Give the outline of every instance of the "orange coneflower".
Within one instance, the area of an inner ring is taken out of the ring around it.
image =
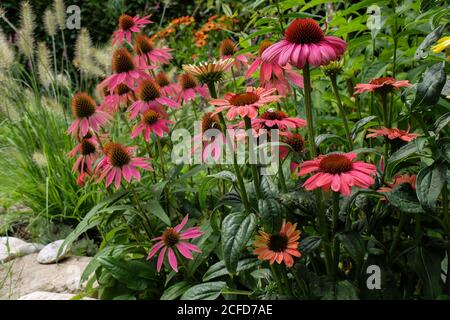
[[[296,224],[291,224],[293,223],[283,221],[282,227],[278,233],[270,234],[259,230],[260,234],[254,243],[255,247],[254,253],[258,255],[258,259],[270,261],[271,265],[276,261],[279,265],[284,261],[286,267],[292,267],[294,263],[294,260],[292,256],[301,257],[301,253],[298,249],[299,240],[301,232],[296,229]]]

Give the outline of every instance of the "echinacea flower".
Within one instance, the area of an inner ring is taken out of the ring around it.
[[[297,133],[287,132],[287,134],[282,136],[282,142],[288,145],[290,148],[282,145],[279,149],[279,155],[280,159],[284,159],[288,156],[290,151],[292,150],[298,158],[303,154],[305,147],[305,141],[302,135]],[[290,163],[290,170],[292,174],[297,168],[299,164],[295,161],[293,157]]]
[[[270,234],[263,231],[259,231],[259,235],[256,238],[254,245],[257,248],[253,251],[259,257],[257,259],[269,261],[271,265],[275,262],[279,264],[283,263],[289,268],[294,265],[294,261],[293,256],[301,258],[301,252],[298,250],[299,240],[301,232],[296,229],[297,224],[293,224],[290,222],[283,221],[280,231],[277,233]]]
[[[214,83],[222,80],[225,71],[229,69],[235,59],[229,58],[227,59],[215,60],[211,62],[203,62],[196,65],[191,64],[189,65],[183,65],[183,70],[197,78],[202,84]]]
[[[343,40],[334,36],[325,36],[324,33],[317,22],[310,18],[298,18],[291,23],[286,30],[284,35],[284,39],[272,45],[263,52],[262,59],[267,62],[276,61],[280,66],[284,66],[288,63],[300,69],[307,63],[316,67],[327,64],[329,62],[337,59],[343,55],[348,44]]]
[[[437,53],[441,52],[445,50],[447,56],[447,60],[450,60],[450,36],[445,36],[438,40],[436,45],[431,48],[433,52]]]
[[[168,106],[174,108],[179,108],[179,103],[163,95],[158,84],[152,80],[143,80],[139,85],[137,91],[138,98],[128,109],[131,113],[131,118],[133,119],[137,116],[139,112],[142,113],[150,109],[154,110],[165,115],[165,113],[162,108],[162,106]]]
[[[177,96],[178,88],[177,84],[175,83],[171,83],[166,73],[165,73],[161,71],[156,75],[155,80],[158,85],[159,85],[161,93],[166,96],[175,97]]]
[[[145,67],[140,66],[136,66],[134,62],[130,52],[125,48],[119,48],[113,53],[112,62],[112,69],[114,74],[103,80],[100,85],[101,87],[106,86],[112,91],[120,84],[125,84],[130,88],[134,88],[135,82],[139,79],[150,79],[150,76],[146,72],[147,69],[153,69],[154,67],[147,66]]]
[[[269,89],[248,87],[244,93],[229,93],[225,94],[223,99],[217,99],[210,101],[210,104],[218,106],[212,114],[217,114],[224,110],[228,110],[227,117],[230,121],[238,116],[253,119],[257,117],[259,107],[263,106],[270,103],[279,101],[282,96],[276,95],[272,95],[276,89]]]
[[[171,267],[175,272],[178,272],[178,261],[175,252],[177,251],[187,259],[193,259],[193,252],[201,253],[202,251],[195,245],[184,240],[194,239],[200,237],[203,233],[199,227],[192,227],[182,231],[188,221],[188,215],[186,215],[180,223],[174,227],[169,227],[163,232],[161,236],[151,239],[154,241],[158,241],[151,249],[148,255],[147,260],[151,259],[155,254],[159,252],[157,263],[157,271],[159,272],[161,268],[167,251],[168,260]]]
[[[368,138],[372,138],[384,136],[390,140],[394,140],[399,139],[403,141],[408,142],[412,141],[417,138],[420,134],[410,133],[407,131],[396,128],[389,129],[389,128],[382,127],[381,129],[368,129],[369,132],[373,132],[365,136]]]
[[[99,182],[106,178],[106,187],[108,187],[113,181],[116,189],[120,188],[122,176],[129,183],[133,177],[140,182],[141,175],[138,169],[139,168],[149,171],[153,170],[151,166],[148,162],[150,158],[140,157],[134,157],[133,153],[135,152],[136,147],[125,146],[121,144],[113,142],[109,142],[104,146],[103,150],[105,154],[98,164],[96,169],[99,175],[98,182]]]
[[[169,48],[155,48],[154,44],[151,41],[147,36],[141,34],[136,37],[134,44],[134,49],[137,54],[136,59],[135,57],[136,62],[139,66],[144,67],[153,64],[168,64],[170,59],[172,59],[172,55],[169,53],[173,50]]]
[[[118,111],[120,106],[127,106],[128,102],[134,101],[135,97],[133,90],[124,84],[119,84],[112,93],[107,87],[103,87],[103,93],[104,95],[103,102],[100,104],[99,109],[109,113],[113,114]]]
[[[387,186],[379,188],[377,192],[388,192],[392,191],[392,189],[401,184],[409,184],[413,190],[416,190],[416,182],[417,176],[415,175],[408,174],[404,174],[402,175],[398,175],[393,178],[393,183],[388,183]]]
[[[234,56],[238,51],[237,45],[230,39],[226,39],[221,42],[219,49],[221,59],[235,58],[233,63],[237,69],[240,69],[248,63],[248,57],[252,56],[249,54],[242,54],[235,56]]]
[[[99,143],[97,141],[90,132],[86,136],[81,139],[80,143],[75,146],[68,154],[69,157],[74,157],[79,155],[74,164],[72,168],[72,172],[78,172],[79,176],[76,182],[80,185],[83,185],[85,177],[93,172],[93,167],[99,155],[98,152],[98,147]]]
[[[226,142],[226,137],[222,132],[220,120],[218,115],[213,115],[212,112],[207,112],[203,114],[201,121],[201,132],[193,137],[192,140],[194,143],[194,147],[191,152],[194,153],[200,148],[202,148],[202,160],[206,162],[211,158],[217,161],[222,153],[222,149]],[[222,134],[214,139],[209,140],[205,141],[207,139],[203,136],[209,130],[219,130]]]
[[[161,114],[154,110],[150,109],[144,112],[143,112],[141,121],[136,127],[134,131],[132,132],[131,137],[134,138],[139,135],[144,130],[144,135],[145,141],[149,141],[150,137],[150,133],[153,132],[159,137],[163,137],[164,133],[165,132],[169,133],[170,131],[167,125],[173,123],[172,121],[163,118]]]
[[[178,90],[179,91],[178,96],[180,101],[181,99],[185,102],[187,102],[195,99],[197,93],[198,94],[205,99],[209,97],[208,87],[204,84],[200,86],[197,81],[193,76],[188,73],[184,73],[179,77]]]
[[[137,14],[134,18],[126,14],[124,14],[119,17],[119,29],[113,33],[113,38],[112,45],[116,44],[120,45],[125,38],[131,44],[131,34],[140,32],[141,29],[147,24],[151,23],[153,22],[147,19],[151,16],[145,16],[141,18]]]
[[[305,127],[307,124],[306,120],[300,118],[296,118],[290,117],[282,111],[270,109],[266,111],[257,118],[252,120],[252,128],[254,125],[258,128],[263,128],[268,130],[273,129],[278,129],[281,131],[302,127]]]
[[[269,40],[265,40],[260,43],[259,50],[259,56],[253,61],[245,75],[247,79],[251,77],[251,75],[255,73],[258,68],[260,69],[260,85],[265,88],[276,88],[279,95],[285,95],[292,90],[289,81],[290,81],[300,88],[303,88],[303,77],[295,72],[289,64],[283,67],[279,66],[277,61],[273,61],[269,62],[262,60],[261,55],[266,49],[273,44]]]
[[[356,95],[365,92],[387,93],[395,90],[399,90],[402,87],[407,87],[411,86],[408,80],[397,80],[391,77],[382,77],[373,79],[367,84],[360,83],[355,86],[355,90],[354,94]]]
[[[299,165],[300,169],[299,176],[303,176],[312,172],[317,172],[305,181],[303,185],[306,190],[310,191],[321,187],[325,192],[330,189],[335,192],[339,192],[346,196],[350,195],[352,186],[363,188],[369,188],[374,182],[372,175],[376,175],[376,169],[375,165],[366,163],[362,161],[355,161],[357,153],[332,153],[327,155],[319,155],[316,159],[305,161]]]
[[[67,132],[74,136],[85,137],[88,133],[89,129],[91,129],[95,132],[99,131],[100,127],[107,123],[110,119],[110,115],[104,111],[98,110],[94,99],[88,94],[83,92],[79,92],[74,95],[72,99],[72,111],[76,119],[69,128]]]

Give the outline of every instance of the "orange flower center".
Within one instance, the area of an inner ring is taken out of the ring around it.
[[[211,116],[212,114],[212,112],[208,112],[204,114],[202,118],[202,133],[210,129],[219,129],[220,131],[220,123],[218,115]]]
[[[324,36],[323,32],[318,23],[312,19],[307,18],[305,19],[295,19],[288,27],[285,32],[285,37],[287,41],[292,43],[299,44],[304,44],[317,43],[321,41]]]
[[[182,74],[180,78],[180,83],[182,87],[184,90],[188,89],[192,89],[196,87],[198,85],[197,82],[194,77],[193,77],[189,74],[185,73],[187,74]]]
[[[96,109],[96,104],[94,99],[86,93],[76,93],[72,99],[72,110],[74,115],[79,118],[87,118],[94,114]]]
[[[180,238],[180,234],[173,229],[175,228],[166,228],[162,235],[162,239],[165,245],[169,247],[173,247],[179,242]]]
[[[256,94],[252,92],[248,92],[246,93],[236,94],[229,100],[232,105],[235,106],[241,106],[250,105],[257,102],[259,100],[259,96]]]
[[[95,145],[90,142],[90,141],[86,139],[82,139],[81,144],[81,151],[82,155],[88,155],[93,153],[97,150],[96,149]]]
[[[141,87],[139,93],[140,100],[147,102],[152,101],[161,96],[160,89],[158,84],[151,80],[144,80],[141,85]]]
[[[126,31],[132,28],[135,24],[135,23],[132,17],[128,15],[124,14],[119,17],[119,27],[124,31]]]
[[[131,160],[131,156],[127,149],[122,145],[118,143],[115,143],[111,142],[106,145],[104,149],[105,153],[109,156],[112,166],[117,167],[123,167],[123,166],[128,164]]]
[[[332,174],[338,174],[350,171],[351,170],[353,166],[352,161],[348,159],[345,155],[341,154],[332,154],[326,156],[321,160],[319,165],[321,171]]]
[[[146,124],[151,125],[155,124],[159,119],[159,113],[153,110],[148,110],[143,113],[143,119]]]
[[[262,119],[269,120],[281,120],[287,118],[288,116],[287,114],[281,111],[276,110],[274,111],[269,110],[269,111],[264,112],[261,116]]]
[[[285,139],[285,143],[292,147],[292,148],[295,152],[300,153],[302,152],[305,144],[303,137],[300,134],[294,133]]]
[[[135,42],[134,46],[135,50],[139,55],[143,55],[149,53],[153,50],[154,47],[152,43],[148,37],[144,35],[138,35],[135,40]]]
[[[121,95],[123,95],[129,93],[131,91],[129,87],[127,85],[123,84],[119,84],[116,88],[116,94]]]
[[[156,81],[160,87],[164,87],[170,84],[170,82],[167,76],[164,72],[159,72],[156,77]]]
[[[126,48],[119,48],[113,53],[112,64],[112,68],[114,72],[118,73],[122,73],[131,71],[135,69],[135,66],[130,53]]]
[[[264,40],[260,43],[258,51],[259,56],[261,56],[266,49],[273,44],[270,40]]]
[[[273,234],[271,235],[268,243],[268,247],[271,251],[278,252],[282,252],[286,250],[287,248],[288,242],[288,238],[285,234],[279,233],[277,234]]]
[[[221,56],[230,56],[234,55],[237,50],[236,47],[235,43],[230,39],[226,39],[222,41],[220,47],[220,52]]]

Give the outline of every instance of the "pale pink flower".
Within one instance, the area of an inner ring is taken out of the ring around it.
[[[369,84],[364,84],[362,83],[355,86],[356,91],[353,93],[356,95],[365,92],[374,92],[385,93],[400,89],[402,87],[407,87],[411,86],[408,80],[397,80],[391,77],[382,77],[380,78],[372,79]]]

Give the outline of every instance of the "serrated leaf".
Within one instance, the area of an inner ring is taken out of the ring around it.
[[[238,262],[242,251],[252,236],[256,228],[256,216],[252,213],[248,214],[244,213],[232,213],[225,217],[222,223],[222,245],[225,264],[228,270],[231,274],[235,274],[237,269]]]

